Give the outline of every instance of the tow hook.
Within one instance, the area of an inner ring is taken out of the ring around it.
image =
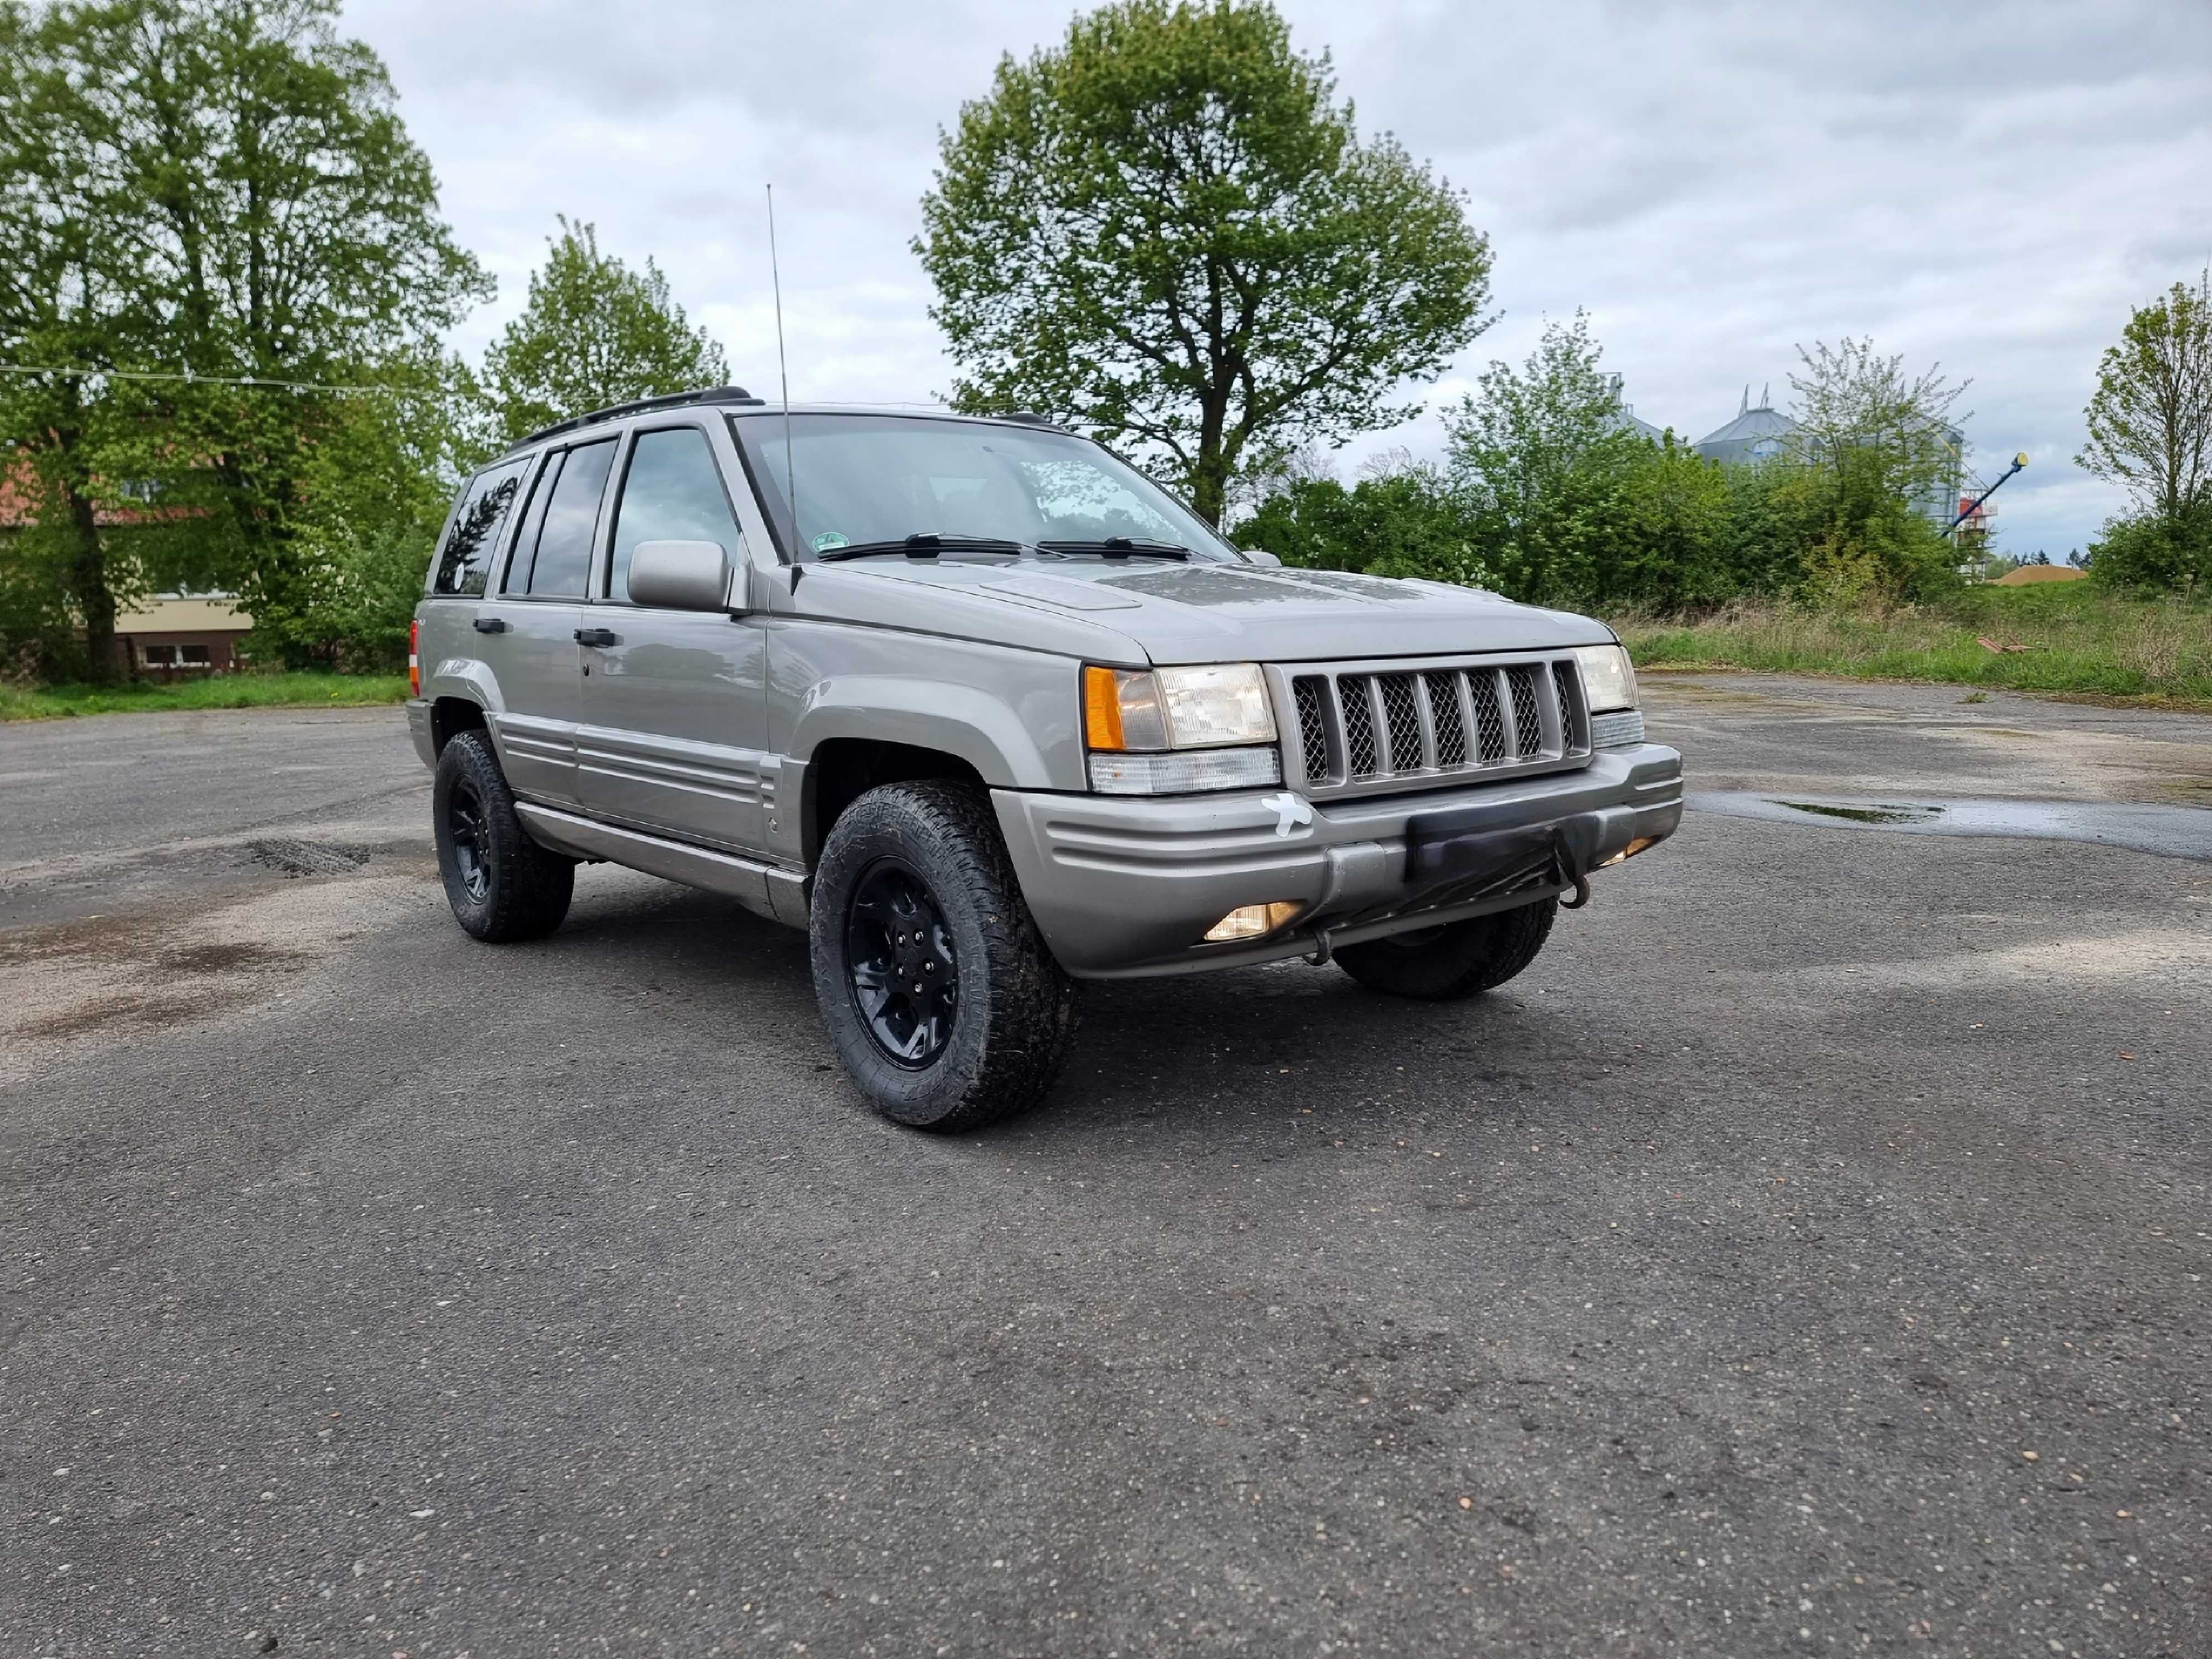
[[[1577,910],[1585,907],[1591,898],[1591,889],[1586,875],[1577,873],[1573,878],[1574,895],[1571,899],[1563,898],[1559,901],[1560,908],[1570,910]]]
[[[1309,964],[1318,967],[1328,965],[1333,958],[1333,949],[1330,933],[1327,930],[1316,929],[1313,936],[1316,947],[1314,952],[1305,958]]]

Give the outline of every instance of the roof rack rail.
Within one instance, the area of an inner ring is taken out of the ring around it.
[[[1006,421],[1064,432],[1071,431],[1069,428],[1050,416],[1032,410],[1017,410],[1007,412],[996,417]]]
[[[520,438],[509,446],[509,453],[555,435],[605,421],[647,411],[700,404],[762,404],[764,401],[738,386],[726,386],[637,399],[598,410],[558,422]]]

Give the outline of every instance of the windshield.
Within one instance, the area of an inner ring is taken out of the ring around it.
[[[1194,560],[1235,561],[1237,554],[1200,520],[1139,473],[1094,443],[1065,434],[994,423],[899,416],[802,414],[791,416],[791,449],[796,472],[799,536],[793,538],[783,420],[780,415],[737,416],[731,420],[780,540],[805,560],[844,546],[901,542],[917,533],[1018,542],[1099,543],[1113,537],[1188,548]]]

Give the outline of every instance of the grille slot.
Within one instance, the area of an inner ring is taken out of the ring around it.
[[[1441,769],[1460,768],[1468,763],[1466,735],[1460,707],[1459,692],[1460,674],[1456,672],[1431,672],[1423,677],[1430,706],[1436,746],[1435,764]]]
[[[1375,677],[1383,708],[1389,752],[1389,769],[1399,772],[1420,769],[1424,764],[1419,718],[1412,675],[1389,674]]]
[[[1542,751],[1541,725],[1537,706],[1536,675],[1534,668],[1524,664],[1507,667],[1505,673],[1512,704],[1514,731],[1519,756],[1523,758],[1534,757]]]
[[[1578,672],[1571,657],[1401,669],[1391,664],[1364,665],[1297,675],[1287,684],[1308,792],[1329,794],[1413,787],[1443,775],[1515,774],[1574,761],[1590,753],[1593,723],[1583,703]]]
[[[1508,751],[1504,724],[1499,703],[1495,674],[1478,669],[1467,676],[1475,714],[1479,742],[1478,763],[1486,766],[1498,763],[1506,757]]]
[[[1559,659],[1551,664],[1561,729],[1565,746],[1571,750],[1586,746],[1580,711],[1579,679],[1576,665],[1569,660]]]
[[[1325,682],[1317,677],[1299,677],[1293,684],[1293,696],[1299,729],[1305,775],[1310,784],[1327,781],[1330,774],[1325,708],[1326,699]]]
[[[1343,676],[1339,681],[1339,691],[1344,726],[1347,775],[1354,779],[1375,775],[1379,770],[1372,717],[1367,694],[1367,676]]]

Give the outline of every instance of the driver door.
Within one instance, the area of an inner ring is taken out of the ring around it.
[[[638,606],[628,596],[629,557],[640,542],[666,539],[714,542],[728,554],[742,603],[747,551],[714,438],[727,435],[688,422],[635,431],[628,445],[599,592],[581,611],[582,721],[578,731],[578,787],[582,805],[595,816],[719,848],[756,853],[765,850],[767,781],[764,629],[757,617]]]

